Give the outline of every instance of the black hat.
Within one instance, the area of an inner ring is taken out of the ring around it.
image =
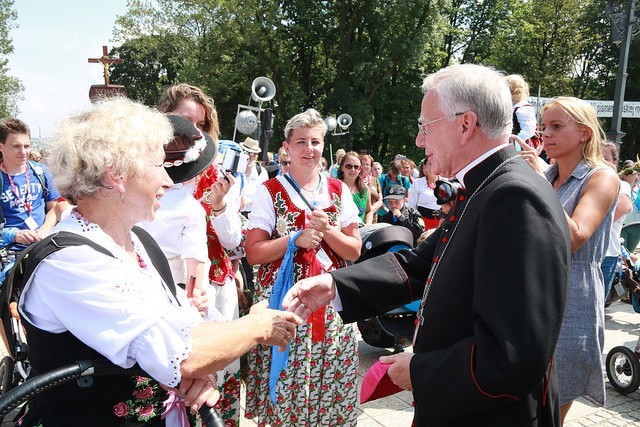
[[[217,144],[207,133],[196,128],[192,123],[182,116],[171,114],[167,116],[173,127],[174,131],[174,139],[164,147],[165,155],[165,159],[164,166],[168,174],[174,183],[181,183],[193,178],[205,170],[213,161],[217,152]]]
[[[402,185],[394,184],[389,190],[386,197],[383,198],[386,200],[400,200],[406,198],[406,190]]]

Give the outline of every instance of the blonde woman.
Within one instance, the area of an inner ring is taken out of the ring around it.
[[[605,406],[605,388],[602,367],[602,357],[604,341],[604,291],[603,276],[600,267],[605,255],[619,187],[619,179],[611,167],[604,162],[601,145],[605,135],[598,122],[595,110],[589,103],[574,97],[557,97],[544,106],[542,112],[542,128],[546,152],[556,163],[543,173],[555,190],[565,211],[571,237],[571,271],[567,301],[560,334],[556,348],[555,357],[560,397],[562,422],[575,399],[582,397],[597,405]],[[520,139],[524,149],[523,156],[536,170],[535,150]]]

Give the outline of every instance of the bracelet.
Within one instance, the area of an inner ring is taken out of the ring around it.
[[[222,211],[226,209],[226,204],[225,202],[221,208],[217,210],[212,208],[212,212],[217,213]]]

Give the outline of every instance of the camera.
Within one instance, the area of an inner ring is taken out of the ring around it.
[[[249,161],[249,157],[247,154],[239,152],[233,149],[227,149],[224,153],[221,165],[223,169],[232,174],[236,174],[237,172],[244,173],[247,167]]]

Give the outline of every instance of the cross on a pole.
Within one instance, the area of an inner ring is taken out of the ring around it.
[[[113,64],[119,64],[123,62],[123,59],[111,58],[108,55],[107,46],[103,46],[103,56],[99,58],[89,58],[88,61],[90,63],[98,63],[102,64],[104,68],[104,72],[105,84],[108,85],[110,84],[110,66]]]

